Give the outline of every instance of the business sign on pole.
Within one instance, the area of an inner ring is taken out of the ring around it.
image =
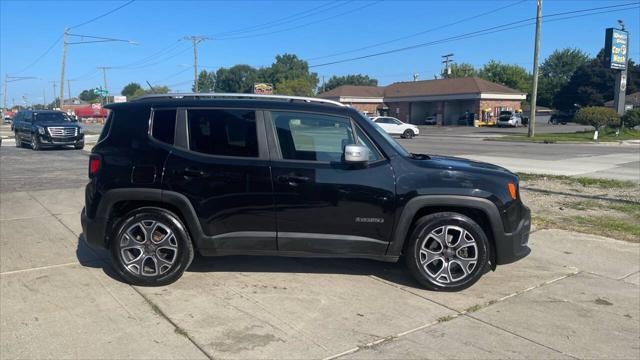
[[[255,83],[253,89],[254,94],[272,95],[273,93],[273,86],[272,84],[264,83]]]
[[[627,60],[629,51],[628,46],[628,32],[613,28],[607,28],[606,33],[604,54],[605,60],[605,67],[618,70],[625,70],[627,65]]]
[[[116,103],[122,103],[127,101],[127,97],[125,96],[119,96],[115,95],[114,97],[113,95],[113,102]]]

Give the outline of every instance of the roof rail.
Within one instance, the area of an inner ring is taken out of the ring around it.
[[[346,105],[336,101],[326,99],[309,97],[278,95],[247,94],[241,93],[168,93],[166,94],[153,94],[141,96],[131,100],[132,101],[139,101],[151,99],[160,99],[164,98],[171,99],[183,99],[187,98],[194,99],[247,99],[266,100],[287,101],[291,102],[296,101],[300,101],[310,103],[314,103],[329,104],[342,107],[346,107]]]

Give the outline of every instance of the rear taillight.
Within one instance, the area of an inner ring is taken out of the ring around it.
[[[102,160],[100,155],[96,154],[92,154],[90,155],[89,164],[89,178],[91,178],[96,175],[99,171],[101,167],[101,164]]]

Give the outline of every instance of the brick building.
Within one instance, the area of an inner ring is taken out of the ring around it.
[[[502,110],[517,110],[521,108],[521,102],[526,99],[526,94],[499,84],[475,77],[456,78],[394,83],[384,87],[344,85],[318,95],[318,97],[334,100],[347,104],[361,111],[370,116],[379,115],[393,116],[405,122],[417,124],[423,124],[425,119],[430,116],[435,116],[439,124],[448,125],[469,124],[467,114],[473,114],[475,119],[495,119]]]

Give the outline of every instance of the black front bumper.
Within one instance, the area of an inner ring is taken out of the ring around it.
[[[84,144],[84,134],[80,134],[76,136],[64,137],[53,137],[49,135],[43,135],[39,134],[38,136],[41,146],[56,146],[77,145]]]
[[[85,240],[91,247],[96,248],[106,248],[105,237],[106,219],[99,218],[91,219],[87,216],[86,212],[86,208],[83,208],[81,215],[81,221],[83,233]]]
[[[521,218],[517,226],[513,232],[509,233],[495,234],[496,255],[497,265],[509,264],[527,256],[532,251],[528,246],[528,242],[531,225],[531,218],[530,209],[522,204]]]

